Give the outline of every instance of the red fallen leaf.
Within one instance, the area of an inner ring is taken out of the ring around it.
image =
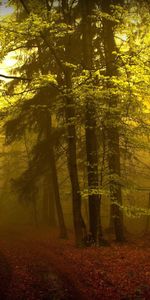
[[[48,299],[52,296],[64,298],[68,295],[74,299],[98,300],[114,299],[118,300],[123,299],[135,299],[139,292],[141,299],[150,300],[150,256],[147,248],[141,248],[141,241],[139,248],[129,244],[121,247],[118,245],[113,245],[107,249],[103,248],[98,249],[94,248],[82,249],[75,249],[72,239],[68,241],[61,241],[56,238],[55,232],[54,232],[30,231],[22,236],[11,238],[11,245],[8,235],[0,240],[0,244],[1,250],[5,256],[7,261],[11,267],[12,273],[10,285],[7,290],[8,300],[15,299],[19,300],[24,298],[29,300]],[[55,276],[52,276],[53,272]]]

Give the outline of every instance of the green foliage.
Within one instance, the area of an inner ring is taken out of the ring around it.
[[[25,132],[30,135],[34,132],[39,137],[44,125],[45,111],[49,111],[58,120],[64,129],[53,130],[51,136],[51,143],[54,147],[58,144],[68,125],[76,125],[76,129],[84,127],[85,120],[86,102],[91,100],[95,107],[95,111],[92,116],[96,120],[97,134],[99,138],[102,129],[117,128],[119,135],[122,161],[125,155],[131,158],[136,151],[149,151],[149,146],[146,138],[149,134],[149,109],[150,75],[149,63],[150,55],[148,50],[150,46],[149,29],[149,12],[144,4],[139,8],[137,4],[123,6],[112,4],[111,9],[111,14],[103,13],[100,8],[95,6],[91,16],[92,32],[92,43],[91,48],[92,66],[90,70],[85,68],[83,64],[82,33],[82,21],[78,3],[70,6],[69,21],[67,22],[58,1],[54,1],[52,9],[48,11],[44,1],[26,1],[30,13],[25,13],[23,7],[19,6],[18,16],[15,11],[11,17],[7,17],[0,27],[1,31],[0,36],[2,52],[1,59],[11,52],[13,52],[19,63],[13,72],[29,79],[27,83],[15,80],[7,84],[5,98],[11,100],[9,107],[9,115],[5,125],[6,141],[9,144],[24,137]],[[26,185],[34,186],[35,175],[42,172],[49,155],[49,141],[38,139],[32,154],[33,169],[23,175],[18,183],[24,192]],[[103,20],[108,21],[113,25],[116,47],[112,54],[117,68],[117,74],[109,77],[106,73],[106,55],[104,47],[102,32]],[[75,116],[68,118],[68,124],[64,120],[64,114],[67,96],[74,100],[70,108],[75,111]],[[116,174],[111,174],[110,179],[107,173],[108,162],[105,165],[103,177],[107,177],[107,185],[112,180],[116,183],[127,185],[122,175],[119,179]],[[102,189],[84,191],[83,196],[92,193],[102,194],[106,191]],[[105,157],[113,150],[108,149],[108,139],[105,135],[106,150]],[[104,152],[101,140],[100,143],[100,161]],[[109,99],[116,99],[115,105],[110,107]],[[68,74],[71,76],[70,89],[67,85]],[[70,53],[67,53],[67,45],[69,45]],[[16,1],[10,1],[15,5]]]

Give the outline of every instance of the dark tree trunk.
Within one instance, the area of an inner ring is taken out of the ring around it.
[[[49,173],[45,175],[43,186],[43,222],[46,226],[55,227],[56,227],[56,219],[55,202],[54,189],[52,184],[52,180],[50,172],[47,172]]]
[[[38,219],[37,208],[37,204],[35,199],[33,202],[33,214],[34,224],[37,228],[38,226]]]
[[[89,225],[93,240],[99,245],[99,240],[102,236],[102,232],[100,218],[100,197],[98,193],[99,182],[98,169],[98,161],[97,146],[96,123],[96,114],[94,100],[92,97],[88,96],[86,99],[85,125],[86,141],[87,165],[88,180],[89,200]],[[82,31],[83,35],[82,39],[83,45],[83,68],[91,72],[92,68],[93,53],[92,44],[92,40],[93,38],[91,20],[92,10],[94,7],[94,1],[86,0],[80,0],[81,11],[82,17]]]
[[[51,177],[54,193],[55,198],[56,210],[58,218],[59,227],[60,231],[60,238],[67,238],[67,230],[65,224],[63,212],[60,197],[59,188],[57,172],[55,156],[54,149],[51,139],[52,138],[51,131],[52,127],[51,122],[51,115],[47,110],[47,134],[49,149],[49,163],[51,175]]]
[[[147,215],[145,229],[145,234],[147,234],[149,232],[150,228],[150,215]],[[150,191],[148,194],[148,208],[147,208],[149,212],[150,210]]]
[[[54,191],[55,197],[56,210],[57,212],[58,220],[60,231],[60,238],[67,238],[67,230],[65,224],[63,212],[61,202],[59,190],[58,180],[57,173],[55,157],[53,146],[50,150],[50,162],[52,173],[52,178]]]
[[[49,225],[49,203],[48,190],[47,185],[47,180],[43,180],[46,181],[46,182],[43,183],[43,190],[42,205],[42,224],[46,226]]]
[[[98,164],[97,145],[96,126],[94,118],[95,118],[95,110],[94,106],[92,112],[92,105],[91,103],[86,105],[86,142],[87,164],[88,180],[89,200],[89,219],[90,225],[89,223],[91,233],[95,242],[99,243],[99,240],[102,235],[102,231],[100,225],[101,225],[100,220],[100,197],[98,193],[99,184],[98,179]]]
[[[65,75],[65,83],[68,91],[68,95],[64,97],[65,103],[65,115],[67,127],[68,152],[68,164],[71,184],[72,194],[72,201],[73,217],[76,245],[78,247],[84,246],[85,237],[86,231],[86,227],[82,216],[81,209],[81,196],[79,182],[78,174],[77,159],[76,136],[75,117],[76,117],[75,112],[75,104],[72,95],[69,95],[72,89],[72,73],[70,69],[66,67],[64,75]],[[69,24],[71,20],[71,16],[69,11],[68,0],[62,0],[62,10],[65,23]],[[70,62],[69,61],[71,50],[71,39],[69,35],[65,41],[65,56],[66,62]]]
[[[72,194],[72,199],[73,217],[75,233],[76,240],[76,244],[79,248],[80,247],[84,246],[84,242],[86,231],[86,227],[82,216],[81,209],[81,198],[79,182],[78,175],[77,161],[76,136],[76,131],[74,122],[75,122],[75,107],[74,101],[71,96],[70,98],[68,95],[65,99],[66,103],[65,112],[67,127],[68,150],[68,162],[70,178],[71,182]],[[69,70],[66,75],[66,83],[69,90],[71,87],[71,80],[69,72]]]
[[[121,207],[122,205],[122,199],[121,186],[119,180],[121,175],[120,166],[119,127],[119,123],[120,119],[119,115],[116,111],[118,103],[118,98],[116,95],[112,95],[108,98],[107,102],[109,109],[108,108],[107,118],[106,131],[108,146],[108,161],[110,180],[110,197],[111,201],[113,218],[114,222],[114,227],[116,238],[118,242],[124,241],[123,222],[123,215]],[[107,86],[109,89],[113,88],[111,81],[111,76],[118,76],[118,73],[116,56],[114,53],[116,50],[116,46],[114,38],[113,27],[114,26],[113,21],[108,18],[103,18],[103,36],[104,46],[106,65],[106,76],[110,76],[110,80]],[[102,12],[106,13],[111,15],[111,7],[110,9],[111,1],[109,0],[103,0],[101,3],[102,8]]]

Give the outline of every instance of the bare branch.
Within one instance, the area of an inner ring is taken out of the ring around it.
[[[18,76],[14,76],[8,75],[0,74],[0,77],[7,79],[15,79],[25,81],[31,81],[31,79],[29,78],[22,77]]]

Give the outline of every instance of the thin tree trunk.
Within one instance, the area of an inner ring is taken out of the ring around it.
[[[119,136],[119,124],[120,118],[118,113],[116,113],[116,109],[118,104],[118,97],[115,95],[111,95],[109,98],[107,103],[109,108],[109,112],[107,114],[107,121],[106,130],[108,146],[108,163],[110,179],[110,197],[112,208],[112,212],[113,216],[116,239],[118,242],[124,241],[123,220],[123,215],[121,207],[122,205],[122,197],[121,186],[119,180],[121,175],[120,166],[120,159]],[[113,22],[107,18],[103,18],[103,36],[104,46],[106,65],[106,76],[110,77],[110,80],[107,86],[110,90],[113,86],[111,82],[111,76],[118,76],[118,72],[116,62],[116,57],[114,53],[116,50],[116,46],[114,38],[113,27]],[[102,12],[109,14],[111,17],[111,7],[110,9],[111,1],[109,0],[103,0],[101,4],[102,8]]]
[[[43,186],[43,222],[46,226],[55,227],[56,227],[56,220],[55,207],[54,190],[52,183],[52,177],[49,170],[49,172],[45,175]]]
[[[67,133],[68,145],[68,162],[70,178],[71,182],[72,194],[72,201],[73,215],[74,227],[76,240],[76,244],[79,248],[80,247],[84,246],[84,240],[86,232],[86,227],[82,216],[81,209],[81,198],[79,182],[78,175],[77,160],[77,156],[76,151],[77,153],[76,144],[76,131],[74,122],[75,120],[75,110],[74,105],[75,105],[73,100],[72,97],[67,96],[65,100],[66,100],[66,105],[65,112],[67,127],[68,135]],[[68,89],[71,88],[71,80],[69,72],[68,73],[66,79],[66,81]]]
[[[51,115],[47,110],[47,135],[49,147],[49,163],[51,175],[51,178],[53,186],[55,198],[56,209],[58,217],[58,220],[60,232],[60,238],[67,238],[67,230],[65,224],[63,212],[60,197],[59,188],[57,172],[55,156],[54,150],[51,139],[51,123],[52,123],[51,119]]]
[[[92,97],[88,96],[86,99],[85,127],[86,141],[87,166],[88,179],[89,201],[89,225],[93,240],[99,245],[99,240],[102,235],[102,231],[100,219],[100,197],[98,193],[99,184],[98,167],[97,141],[96,128],[96,113],[94,101]],[[94,7],[94,1],[86,0],[80,0],[82,19],[82,31],[83,35],[82,39],[83,45],[83,68],[91,72],[93,63],[92,62],[93,58],[92,43],[92,33],[91,22],[92,10]]]
[[[76,137],[75,118],[75,105],[74,100],[72,95],[69,95],[72,89],[72,73],[70,69],[66,67],[65,70],[65,83],[68,91],[68,95],[64,97],[65,103],[65,115],[67,127],[68,152],[68,164],[71,184],[72,194],[72,200],[73,218],[75,235],[76,245],[78,247],[84,246],[85,237],[86,233],[86,227],[82,216],[81,209],[81,196],[79,182],[78,174],[77,159]],[[68,25],[70,22],[70,16],[68,2],[67,0],[62,0],[62,9],[64,20]],[[65,44],[65,58],[68,63],[69,59],[71,50],[71,41],[70,36],[67,36]]]
[[[150,215],[147,215],[145,229],[145,234],[147,234],[149,232],[150,228]],[[148,194],[148,209],[150,212],[150,191]]]
[[[35,198],[33,201],[33,213],[34,223],[35,227],[38,227],[38,219],[37,208],[37,204]],[[32,197],[33,197],[33,196],[32,195]]]
[[[42,205],[42,224],[46,226],[48,225],[49,221],[49,206],[48,202],[49,202],[48,196],[47,181],[48,180],[44,180],[43,186],[43,190]]]
[[[53,185],[55,197],[56,210],[57,212],[58,220],[60,231],[60,238],[67,238],[67,230],[65,224],[63,212],[61,202],[59,190],[58,180],[57,173],[55,157],[54,150],[52,147],[50,150],[51,163],[50,161],[52,171]]]

